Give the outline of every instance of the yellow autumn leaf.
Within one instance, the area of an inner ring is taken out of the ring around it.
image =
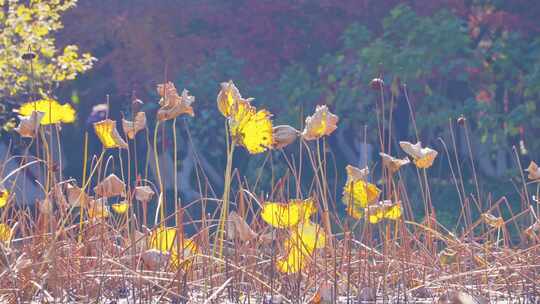
[[[373,184],[366,182],[362,180],[353,181],[351,180],[346,183],[343,189],[343,203],[347,206],[353,206],[357,207],[366,208],[370,204],[376,202],[379,196],[381,191]]]
[[[434,161],[438,154],[438,152],[428,147],[422,148],[420,141],[415,144],[409,142],[401,141],[400,146],[403,150],[405,152],[413,158],[413,162],[418,168],[425,169],[431,167]]]
[[[279,272],[290,274],[297,273],[303,269],[306,263],[307,257],[297,248],[292,247],[286,256],[281,258],[276,261],[276,267]]]
[[[235,104],[243,100],[249,104],[249,99],[244,99],[242,98],[238,89],[234,84],[232,80],[228,81],[230,82],[225,82],[221,83],[221,89],[217,97],[217,102],[218,108],[222,115],[228,118],[235,112],[233,108]]]
[[[122,202],[113,204],[111,206],[112,210],[119,214],[123,214],[127,212],[129,206],[127,202],[125,201]]]
[[[264,204],[261,214],[262,219],[271,226],[278,228],[286,228],[298,225],[302,220],[309,219],[310,216],[316,212],[316,208],[314,205],[313,199],[310,198],[305,200],[293,200],[288,204],[269,202]]]
[[[9,196],[9,191],[5,190],[0,190],[0,208],[2,208],[6,206],[8,202]]]
[[[153,231],[148,239],[148,247],[151,249],[155,249],[161,252],[170,254],[170,264],[175,268],[179,266],[180,264],[177,245],[176,241],[177,229],[170,227],[158,227]],[[184,239],[183,250],[183,256],[185,260],[193,258],[197,254],[199,250],[194,240],[190,239]],[[189,262],[185,265],[189,266]]]
[[[233,104],[234,109],[229,119],[230,132],[231,136],[238,144],[243,146],[247,149],[249,153],[254,154],[260,153],[265,151],[273,146],[273,130],[271,118],[271,113],[266,110],[258,110],[252,106],[246,100],[242,100]]]
[[[321,106],[317,105],[315,112],[312,116],[308,116],[305,121],[305,127],[302,133],[302,137],[306,140],[313,140],[329,135],[337,129],[337,124],[339,120],[338,116],[337,116],[329,111],[326,105]]]
[[[8,242],[11,240],[12,234],[11,228],[6,224],[0,223],[0,242]]]
[[[73,123],[76,118],[76,112],[72,106],[68,103],[61,105],[58,101],[51,99],[44,99],[36,101],[25,103],[18,109],[19,115],[26,117],[30,117],[34,111],[40,112],[44,113],[43,117],[40,122],[42,125],[46,125],[60,123]]]
[[[366,215],[368,220],[371,224],[375,224],[383,220],[383,219],[396,220],[400,218],[402,214],[400,203],[393,204],[389,201],[385,201],[378,204],[369,206],[366,210]]]
[[[348,206],[347,204],[346,210],[347,214],[357,220],[362,218],[363,216],[363,212],[361,207],[353,205],[354,204],[349,204]]]
[[[326,236],[324,232],[319,225],[306,220],[291,229],[291,236],[285,242],[285,247],[290,249],[294,248],[298,248],[302,252],[308,255],[312,254],[315,249],[325,248],[324,247],[326,243]]]
[[[306,220],[291,229],[291,236],[283,242],[288,254],[284,257],[276,261],[276,268],[283,273],[296,273],[303,269],[306,264],[306,260],[311,256],[316,249],[324,247],[326,242],[326,235],[319,225]]]
[[[94,129],[96,134],[102,143],[105,148],[123,148],[127,149],[128,147],[127,143],[121,138],[116,128],[116,121],[107,119],[94,123]]]

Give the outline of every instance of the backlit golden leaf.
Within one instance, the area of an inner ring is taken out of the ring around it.
[[[178,229],[170,227],[159,227],[152,231],[152,232],[148,239],[148,246],[150,249],[154,249],[158,250],[163,253],[170,254],[170,264],[176,269],[180,264],[178,252],[177,239],[176,234]],[[190,239],[184,239],[183,243],[183,256],[184,260],[192,259],[199,251],[198,247],[194,240]],[[189,266],[189,262],[185,265]]]
[[[302,137],[306,140],[314,140],[330,134],[337,129],[337,125],[339,118],[334,114],[329,111],[327,106],[325,105],[320,106],[318,105],[315,112],[312,116],[308,116],[305,121],[305,127],[302,133]]]
[[[401,148],[409,155],[413,158],[413,161],[418,168],[425,169],[431,167],[438,153],[438,152],[428,147],[422,148],[421,143],[422,142],[418,142],[414,145],[409,142],[401,141],[400,144]]]
[[[302,270],[306,266],[306,261],[313,253],[316,249],[324,247],[326,242],[326,235],[320,226],[309,221],[310,220],[306,220],[293,227],[292,228],[290,237],[284,241],[284,246],[287,251],[287,255],[284,257],[276,261],[276,268],[283,273],[296,273]]]
[[[237,111],[232,107],[235,107],[235,104],[242,100],[249,104],[250,99],[243,99],[240,94],[239,90],[237,88],[234,84],[232,80],[228,81],[230,82],[225,82],[221,83],[221,89],[217,97],[217,102],[218,108],[222,115],[228,118],[232,116],[232,114]]]
[[[137,133],[142,130],[145,129],[146,125],[146,117],[145,112],[138,112],[135,116],[134,120],[133,121],[129,121],[124,119],[122,119],[122,127],[124,132],[129,139],[134,139]]]
[[[540,169],[537,164],[533,161],[531,161],[528,167],[525,171],[529,172],[528,173],[528,178],[533,181],[537,181],[540,180]]]
[[[12,231],[10,227],[6,224],[2,223],[0,223],[0,242],[10,242],[12,237]]]
[[[27,117],[30,117],[34,111],[42,112],[44,114],[40,122],[42,125],[46,125],[60,123],[71,123],[75,121],[76,117],[76,113],[74,109],[71,105],[67,103],[62,106],[58,101],[51,99],[44,99],[33,102],[23,103],[18,110],[19,115]]]
[[[410,161],[406,156],[402,159],[395,158],[387,154],[381,152],[381,153],[378,154],[381,156],[383,166],[389,170],[390,174],[394,174],[396,172],[403,166],[410,163]]]
[[[96,134],[105,148],[123,148],[127,149],[128,147],[127,143],[122,139],[118,132],[116,128],[116,123],[114,120],[107,119],[94,123],[94,129]]]
[[[305,267],[307,258],[304,253],[297,248],[293,246],[289,251],[286,256],[281,258],[276,261],[276,267],[278,271],[289,274],[296,273],[300,271]]]
[[[19,133],[23,137],[32,138],[36,135],[40,125],[40,120],[41,122],[45,114],[45,113],[37,111],[32,111],[31,116],[19,116],[20,122],[18,126],[14,130]]]
[[[230,133],[232,138],[240,145],[245,147],[249,153],[254,154],[260,153],[265,151],[273,146],[273,131],[271,117],[271,113],[265,110],[261,110],[257,111],[255,107],[251,106],[247,101],[241,101],[234,104],[233,108],[235,109],[229,119]]]
[[[2,208],[6,206],[8,202],[9,198],[9,191],[2,187],[0,187],[0,208]]]
[[[127,201],[123,201],[119,203],[112,204],[111,207],[115,213],[116,212],[118,214],[123,214],[127,212],[129,208]]]
[[[365,208],[369,205],[377,201],[379,197],[381,191],[373,184],[366,182],[362,180],[351,180],[345,183],[343,190],[343,194],[342,199],[343,203],[347,206],[351,206],[358,208]]]
[[[316,249],[324,248],[326,241],[326,236],[324,230],[317,224],[313,223],[309,220],[305,220],[300,223],[296,226],[291,228],[291,234],[289,238],[285,242],[285,247],[289,249],[293,247],[296,247],[302,251],[309,255]]]
[[[161,97],[159,104],[161,106],[157,113],[157,117],[159,121],[163,121],[172,119],[177,117],[182,114],[187,114],[194,117],[194,112],[191,105],[195,100],[195,98],[189,94],[189,91],[184,89],[181,96],[178,93],[173,83],[172,82],[168,82],[163,84],[158,84],[157,89],[158,93]]]
[[[268,202],[263,205],[263,209],[261,213],[261,216],[264,221],[274,227],[283,228],[291,227],[295,226],[305,219],[309,219],[309,217],[317,211],[312,198],[309,198],[305,200],[291,200],[289,204],[276,203]]]
[[[396,203],[394,204],[389,201],[384,201],[374,205],[368,206],[366,210],[366,216],[371,224],[375,224],[385,219],[392,220],[396,220],[400,218],[402,214],[401,207],[400,203]]]
[[[121,180],[114,174],[111,174],[104,179],[95,187],[94,186],[94,191],[98,196],[108,198],[106,197],[111,197],[120,195],[124,198],[126,196],[125,187],[125,183]]]

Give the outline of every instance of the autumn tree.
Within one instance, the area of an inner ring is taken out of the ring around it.
[[[81,53],[76,45],[67,45],[59,50],[54,35],[63,25],[61,19],[62,13],[76,5],[77,0],[0,0],[0,99],[13,98],[34,88],[34,93],[38,93],[43,96],[51,94],[52,90],[62,82],[75,79],[77,75],[91,68],[95,59],[88,53]]]

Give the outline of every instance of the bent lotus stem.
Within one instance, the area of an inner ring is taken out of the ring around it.
[[[229,136],[229,127],[226,122],[227,154],[227,160],[225,173],[224,180],[224,190],[222,198],[222,205],[220,213],[220,217],[217,234],[214,244],[214,248],[213,251],[215,256],[216,248],[218,249],[218,257],[221,258],[223,251],[223,245],[225,230],[225,225],[227,218],[229,210],[229,200],[231,180],[232,168],[232,164],[235,145],[234,141]]]

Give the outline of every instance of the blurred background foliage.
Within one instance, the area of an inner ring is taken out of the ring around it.
[[[27,101],[29,68],[19,57],[29,46],[38,54],[39,64],[33,67],[37,85],[62,100],[74,102],[79,114],[79,122],[65,131],[76,147],[81,141],[81,133],[88,128],[87,119],[93,105],[104,102],[109,95],[112,117],[118,119],[129,112],[131,98],[137,97],[146,102],[145,110],[152,112],[157,109],[156,83],[173,80],[178,88],[186,88],[196,97],[195,116],[178,124],[183,143],[187,143],[190,134],[197,153],[204,159],[207,170],[213,170],[219,177],[224,167],[224,123],[214,104],[220,82],[233,79],[244,96],[254,96],[256,106],[264,106],[274,113],[275,124],[288,124],[301,129],[306,115],[311,114],[317,104],[327,104],[341,119],[338,132],[329,141],[329,148],[336,163],[330,178],[338,190],[344,178],[343,168],[347,164],[358,164],[360,156],[359,143],[372,143],[374,164],[378,150],[377,115],[380,92],[369,88],[370,80],[377,77],[383,79],[387,125],[392,125],[394,139],[416,141],[416,135],[408,106],[413,109],[420,139],[443,152],[439,138],[450,144],[450,128],[455,131],[460,161],[469,184],[468,152],[463,128],[456,127],[455,119],[463,115],[466,119],[474,158],[487,190],[512,192],[512,186],[491,188],[489,183],[507,181],[517,174],[513,146],[523,162],[538,158],[540,149],[538,105],[540,90],[540,4],[533,1],[472,0],[418,1],[379,0],[307,1],[227,1],[195,0],[177,1],[111,0],[71,1],[28,1],[0,0],[0,96],[3,105]],[[247,154],[238,153],[236,163],[241,173],[254,180],[267,159],[265,155],[247,158]],[[441,169],[433,172],[434,187],[450,190],[448,160],[442,152],[438,162]],[[68,176],[78,176],[81,171],[80,153],[69,153],[68,158]],[[286,149],[287,155],[299,152],[296,146]],[[274,164],[281,156],[280,152],[273,152]],[[283,166],[275,168],[278,176],[285,171]],[[9,113],[4,110],[3,123],[9,119]],[[393,144],[390,153],[401,154]],[[181,159],[187,158],[185,149],[181,150]],[[441,200],[456,200],[455,194]],[[4,131],[4,141],[11,136]],[[85,74],[73,80],[81,71]]]

